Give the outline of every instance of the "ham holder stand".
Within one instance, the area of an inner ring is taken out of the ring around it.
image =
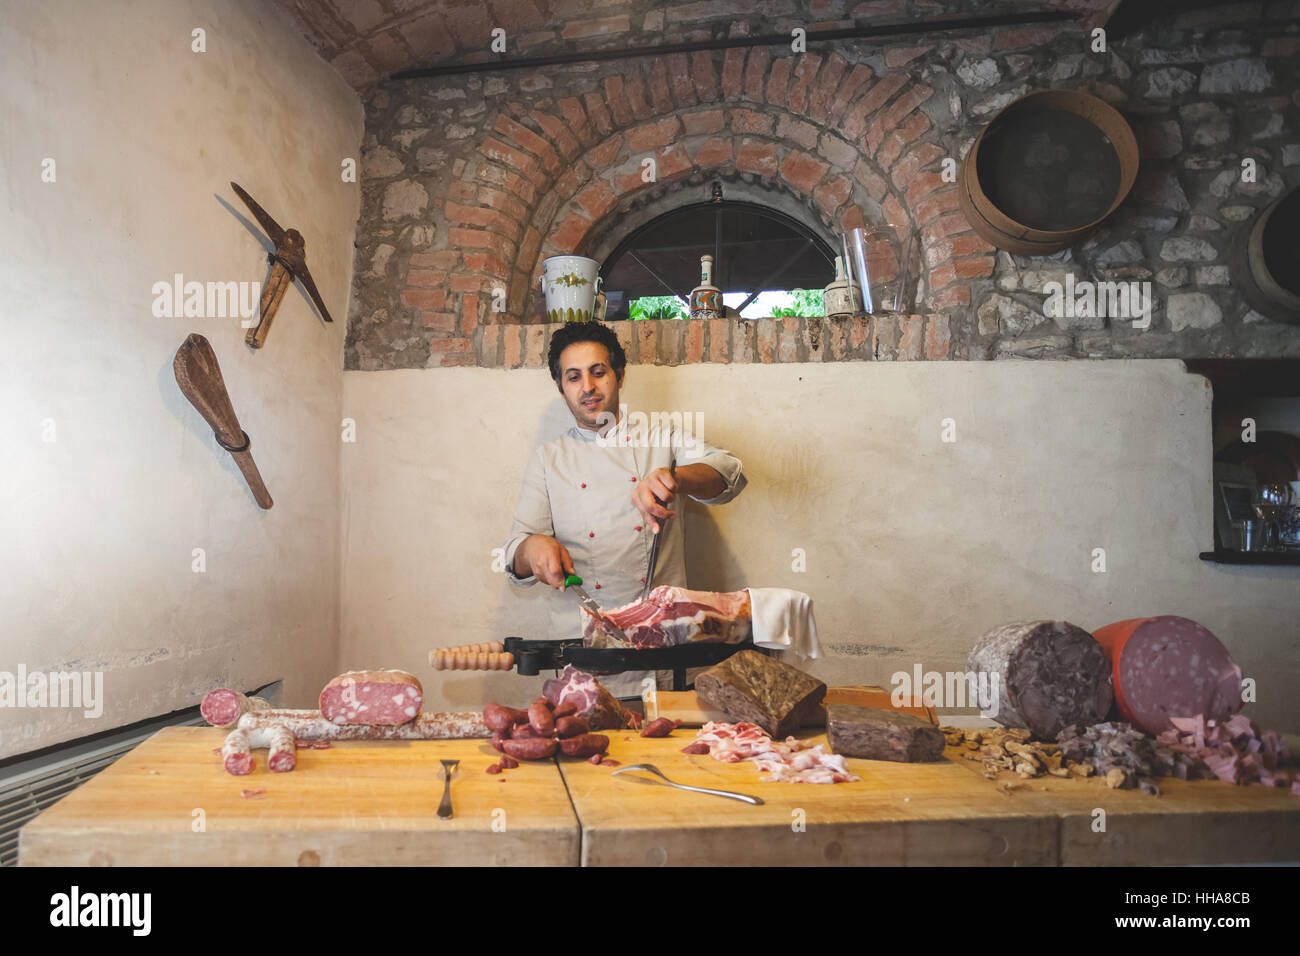
[[[520,676],[535,676],[545,670],[561,670],[568,664],[598,676],[639,670],[671,670],[673,675],[672,691],[690,690],[686,678],[686,669],[714,665],[743,650],[755,650],[766,653],[750,640],[739,643],[695,643],[659,648],[585,648],[581,639],[557,641],[508,637],[502,642],[492,642],[429,650],[429,662],[437,670],[516,670]]]

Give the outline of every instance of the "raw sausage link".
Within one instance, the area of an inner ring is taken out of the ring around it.
[[[340,725],[327,720],[316,710],[276,709],[245,714],[240,719],[239,728],[247,731],[282,724],[297,737],[306,740],[377,740],[490,739],[492,735],[479,712],[423,712],[409,723],[393,726],[369,725]]]
[[[235,775],[247,775],[254,769],[255,763],[248,735],[239,729],[231,731],[227,736],[222,749],[223,766],[228,773]]]
[[[223,729],[233,729],[242,715],[248,711],[270,709],[270,702],[258,697],[248,697],[237,691],[225,688],[219,688],[206,694],[200,706],[201,715],[210,725]]]
[[[543,760],[554,756],[558,745],[554,739],[544,738],[534,738],[521,740],[511,740],[504,742],[503,746],[506,753],[512,757],[521,760]]]

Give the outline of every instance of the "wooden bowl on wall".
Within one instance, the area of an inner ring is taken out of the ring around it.
[[[975,231],[997,248],[1024,255],[1045,255],[1064,249],[1084,239],[1122,203],[1135,183],[1139,161],[1138,145],[1132,129],[1119,111],[1092,95],[1076,91],[1048,90],[1028,94],[1005,107],[985,126],[966,155],[959,178],[959,206]]]
[[[1251,307],[1262,314],[1277,321],[1300,324],[1300,279],[1297,275],[1300,258],[1300,189],[1295,189],[1277,199],[1240,228],[1234,237],[1230,252],[1230,274],[1234,285]]]

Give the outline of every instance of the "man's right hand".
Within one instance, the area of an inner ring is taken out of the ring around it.
[[[526,568],[516,568],[516,573],[525,572],[519,575],[525,578],[529,572],[540,581],[559,590],[563,590],[565,578],[574,573],[573,562],[566,548],[555,537],[539,534],[529,535],[516,551],[516,566],[520,563],[521,554],[527,564]]]

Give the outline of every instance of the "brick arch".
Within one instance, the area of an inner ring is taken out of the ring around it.
[[[651,185],[640,180],[640,159],[655,156],[659,183],[677,181],[695,172],[744,174],[780,180],[825,224],[837,224],[858,208],[878,208],[884,221],[909,223],[920,234],[926,299],[931,309],[956,308],[970,303],[969,280],[993,274],[993,249],[973,232],[958,209],[956,185],[942,180],[938,163],[947,155],[922,105],[934,92],[902,69],[876,76],[868,65],[812,54],[774,56],[770,48],[759,47],[628,62],[623,72],[604,78],[599,89],[536,109],[508,103],[479,143],[479,157],[450,188],[445,208],[451,245],[465,249],[463,269],[452,277],[452,290],[475,298],[461,307],[466,327],[489,315],[485,292],[508,285],[506,322],[527,321],[531,286],[544,256],[581,250],[593,230]]]

